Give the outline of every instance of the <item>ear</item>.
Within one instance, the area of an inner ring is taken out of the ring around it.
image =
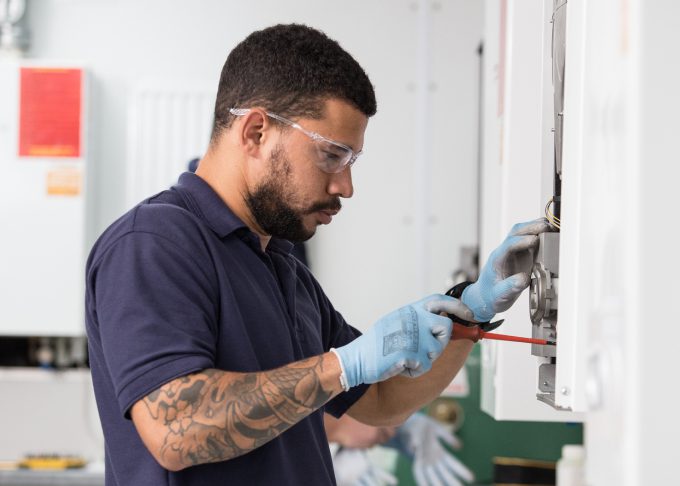
[[[253,157],[258,157],[265,141],[269,134],[270,121],[265,111],[260,108],[252,108],[247,114],[241,117],[241,124],[237,126],[240,144],[245,148],[247,154]]]

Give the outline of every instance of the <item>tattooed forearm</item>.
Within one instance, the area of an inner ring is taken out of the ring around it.
[[[268,442],[326,403],[338,390],[330,386],[323,387],[324,355],[297,362],[271,371],[250,373],[233,373],[216,370],[207,370],[172,381],[147,396],[143,401],[149,414],[157,424],[162,424],[166,435],[158,455],[163,459],[183,467],[229,459],[246,453]]]

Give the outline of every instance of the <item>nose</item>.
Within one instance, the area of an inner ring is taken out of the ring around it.
[[[349,166],[342,171],[338,173],[329,174],[328,193],[333,196],[339,196],[344,198],[348,198],[352,197],[354,191],[352,182],[351,167]]]

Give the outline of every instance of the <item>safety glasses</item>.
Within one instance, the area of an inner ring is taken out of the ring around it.
[[[327,173],[338,173],[343,171],[346,167],[351,167],[363,151],[356,153],[346,145],[326,138],[315,132],[307,130],[295,122],[273,113],[264,112],[271,118],[279,122],[301,131],[312,140],[317,155],[316,160],[317,166],[323,171]],[[245,108],[232,108],[228,111],[235,116],[243,116],[252,110]]]

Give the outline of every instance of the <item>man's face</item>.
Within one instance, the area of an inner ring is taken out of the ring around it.
[[[337,213],[341,208],[341,203],[339,197],[333,196],[327,199],[309,203],[302,202],[303,198],[297,193],[292,180],[292,163],[285,153],[282,145],[278,145],[271,153],[269,162],[271,166],[271,171],[261,183],[256,187],[254,191],[247,194],[246,201],[258,225],[268,234],[295,242],[306,241],[314,235],[317,225],[310,226],[307,220],[315,213],[325,211],[332,214]]]
[[[310,138],[297,130],[292,129],[284,132],[271,152],[267,164],[268,170],[255,187],[246,194],[246,202],[256,222],[267,234],[295,242],[305,241],[313,236],[319,224],[328,224],[341,207],[340,197],[351,197],[353,190],[350,167],[339,173],[330,174],[322,171],[316,164],[317,153]],[[345,144],[357,151],[363,146],[363,136],[368,119],[357,110],[344,102],[329,99],[326,103],[323,120],[298,120],[303,127]]]

